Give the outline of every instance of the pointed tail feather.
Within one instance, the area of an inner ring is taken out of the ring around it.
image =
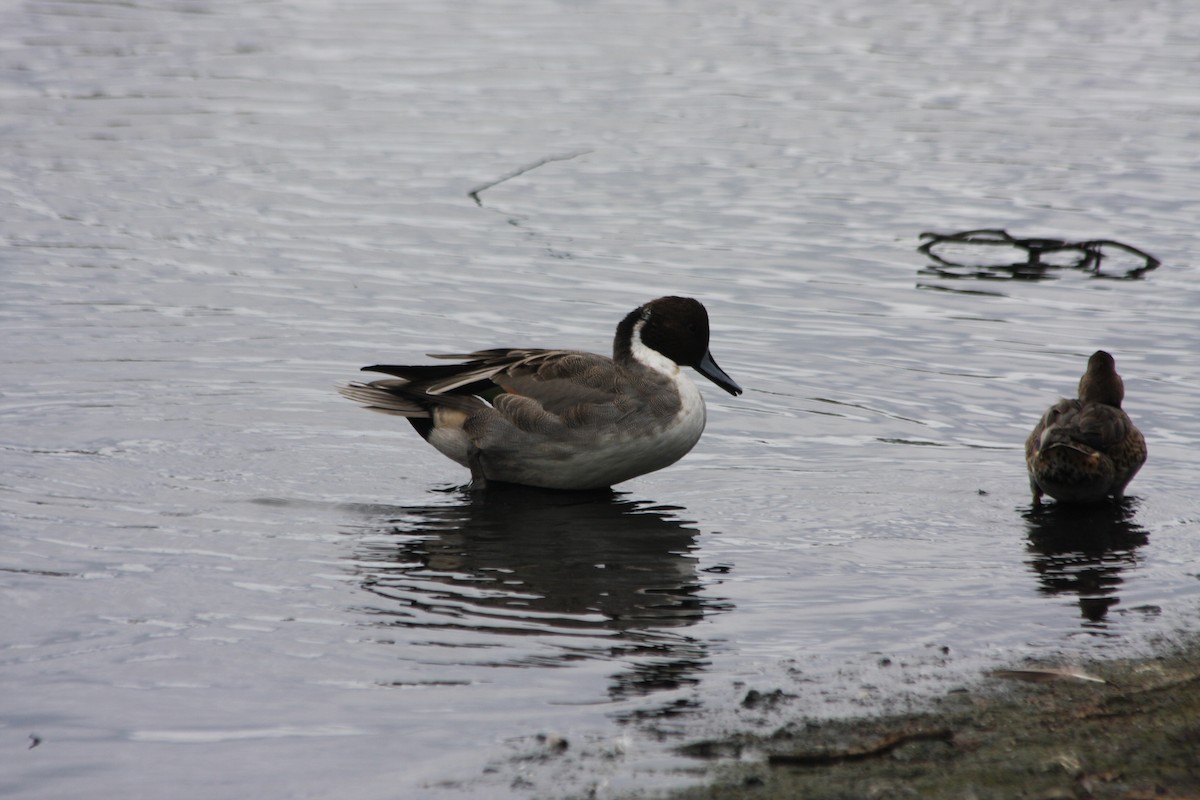
[[[411,397],[396,393],[378,385],[370,384],[352,383],[338,389],[339,394],[351,400],[362,404],[371,410],[411,418],[430,418],[429,410]]]
[[[391,365],[379,364],[363,367],[359,371],[370,372],[376,372],[391,375],[413,383],[428,383],[459,374],[462,370],[462,365]]]

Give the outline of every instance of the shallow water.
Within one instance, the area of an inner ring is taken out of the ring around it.
[[[744,699],[750,689],[796,694],[790,713],[840,716],[913,702],[1014,660],[1139,652],[1197,627],[1196,391],[1199,383],[1194,223],[1200,208],[1193,42],[1200,11],[1183,2],[1095,7],[839,4],[495,3],[460,5],[272,3],[29,2],[0,14],[0,228],[4,387],[0,410],[3,741],[0,790],[22,798],[92,795],[447,797],[611,795],[692,778],[670,747],[712,732],[781,722]],[[422,444],[402,421],[365,413],[333,392],[362,365],[488,345],[572,346],[605,352],[621,315],[666,292],[700,296],[712,313],[715,358],[748,392],[734,399],[708,384],[709,430],[681,463],[597,497],[471,496],[462,470]],[[1046,404],[1074,387],[1089,353],[1113,351],[1151,455],[1125,506],[1081,515],[1031,514],[1020,444]],[[916,251],[920,233],[998,227],[1023,236],[1119,240],[1153,253],[1163,266],[1127,282],[1061,268],[1040,281],[955,277]],[[479,192],[478,206],[467,193],[545,158],[554,159]]]

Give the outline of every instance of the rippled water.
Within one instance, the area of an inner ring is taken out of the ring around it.
[[[1191,258],[1200,199],[1194,41],[1200,11],[1182,2],[1051,7],[1030,3],[851,4],[494,2],[483,4],[260,2],[106,3],[29,1],[0,13],[0,286],[6,379],[0,404],[3,759],[0,790],[14,797],[118,796],[607,796],[691,778],[671,746],[719,730],[770,727],[781,720],[740,703],[750,689],[795,694],[788,714],[859,714],[961,684],[997,663],[1138,652],[1197,628],[1196,416],[1198,272]],[[700,296],[713,316],[715,358],[748,392],[734,399],[708,386],[709,431],[685,461],[596,498],[461,492],[462,470],[422,444],[402,421],[366,414],[333,392],[362,365],[488,345],[570,346],[605,351],[624,312],[666,292]],[[1048,403],[1073,389],[1090,352],[1113,351],[1151,454],[1124,507],[1031,515],[1020,442]],[[1151,252],[1163,265],[1131,281],[1116,254],[1102,278],[1064,267],[1032,282],[988,270],[949,271],[917,251],[920,232],[983,229],[1072,240],[1114,239]]]

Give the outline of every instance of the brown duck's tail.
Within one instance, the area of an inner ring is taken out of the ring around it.
[[[1099,452],[1094,448],[1084,443],[1072,440],[1064,440],[1046,443],[1041,449],[1043,452],[1057,448],[1061,448],[1074,450],[1086,456],[1100,456]]]

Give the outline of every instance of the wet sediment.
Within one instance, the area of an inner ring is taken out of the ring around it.
[[[1193,641],[1156,657],[1095,662],[1068,669],[1044,666],[996,673],[972,689],[955,691],[935,700],[924,712],[847,720],[794,720],[763,736],[737,736],[686,745],[685,753],[712,760],[711,782],[674,793],[675,800],[702,798],[803,798],[807,800],[865,798],[967,798],[981,800],[1007,798],[1126,800],[1200,800],[1200,641]]]

